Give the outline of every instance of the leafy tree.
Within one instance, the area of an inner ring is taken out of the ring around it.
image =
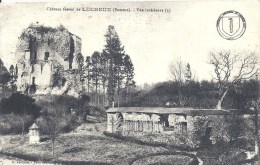
[[[227,51],[223,50],[225,51],[211,52],[209,53],[210,57],[210,64],[213,66],[215,75],[214,74],[214,79],[216,80],[218,84],[218,88],[219,98],[216,108],[217,109],[221,109],[223,100],[225,97],[227,93],[231,88],[232,87],[245,80],[251,79],[252,78],[258,74],[259,69],[257,65],[257,58],[255,54],[253,53],[248,54],[246,53],[243,55],[236,53],[232,53],[231,51]]]
[[[124,58],[124,66],[126,77],[125,83],[126,91],[126,102],[128,102],[129,98],[130,95],[131,97],[130,91],[131,93],[131,87],[135,86],[135,81],[133,80],[134,78],[134,68],[133,64],[129,55],[126,55]]]
[[[15,75],[15,70],[13,65],[11,65],[9,69],[9,72],[11,76],[14,75]]]
[[[94,86],[95,86],[95,101],[98,106],[99,102],[98,104],[99,101],[98,96],[99,92],[98,90],[101,83],[101,56],[99,52],[95,51],[91,57],[91,62],[92,60],[91,67],[92,65],[91,70],[91,74],[92,72],[91,76],[90,76]]]
[[[7,84],[10,79],[10,76],[8,71],[4,65],[3,61],[0,59],[0,85],[1,85],[3,89],[3,93],[5,96],[5,92]]]
[[[83,85],[85,80],[84,71],[84,57],[80,52],[77,57],[78,69],[78,71],[80,76],[80,80],[82,88],[82,91],[84,89],[84,85]]]
[[[52,82],[51,87],[54,88],[52,87],[57,87],[61,85],[62,85],[62,80],[63,74],[62,76],[63,70],[63,68],[62,67],[58,65],[59,66],[54,66],[54,73],[52,75]]]
[[[234,103],[235,108],[241,110],[245,110],[245,107],[247,107],[248,102],[252,101],[250,100],[255,100],[260,97],[259,96],[260,84],[258,80],[251,79],[251,80],[241,82],[236,84],[236,86],[231,88],[226,96],[232,98]]]
[[[89,109],[89,107],[90,97],[86,95],[82,95],[79,100],[79,105],[78,103],[79,107],[78,106],[79,111],[78,109],[79,112],[78,112],[81,117],[82,117],[84,122],[86,122],[87,115],[88,115],[90,114]]]
[[[105,35],[106,44],[104,48],[101,53],[97,51],[94,52],[91,57],[86,57],[86,62],[84,68],[84,74],[82,77],[85,79],[87,79],[88,93],[90,92],[90,88],[91,84],[95,90],[95,103],[99,105],[99,97],[101,90],[103,93],[103,106],[104,107],[107,101],[110,107],[115,100],[115,96],[117,99],[118,107],[120,102],[121,94],[122,89],[127,88],[127,92],[132,87],[136,84],[133,80],[134,76],[134,68],[130,56],[125,54],[124,49],[122,45],[118,35],[113,25],[109,25],[107,31]]]
[[[106,52],[108,56],[109,63],[108,84],[108,88],[107,90],[109,103],[110,107],[114,101],[114,98],[116,89],[116,85],[118,89],[118,93],[120,91],[120,87],[122,79],[121,73],[122,69],[122,63],[124,52],[124,48],[122,45],[118,35],[114,27],[115,26],[109,25],[107,31],[105,35],[106,43],[104,51]]]
[[[9,98],[3,99],[1,100],[0,112],[5,114],[12,113],[12,112],[16,114],[26,114],[30,115],[37,116],[39,115],[40,107],[38,107],[35,103],[35,99],[32,98],[26,95],[25,95],[18,93],[13,93]]]
[[[103,108],[106,104],[106,89],[108,78],[108,72],[109,74],[108,70],[109,66],[108,59],[108,55],[103,49],[103,53],[102,51],[100,60],[101,66],[101,79],[103,90],[102,88],[103,92]]]
[[[84,80],[84,82],[86,78],[87,81],[87,91],[89,94],[90,90],[91,76],[91,66],[92,66],[91,62],[91,58],[92,57],[88,56],[86,58],[85,64],[86,63],[84,67],[82,68],[84,69],[82,77]]]
[[[117,105],[119,108],[120,102],[120,94],[122,87],[123,89],[124,82],[123,82],[126,76],[124,61],[124,54],[116,54],[114,62],[115,62],[114,72],[115,74],[114,78],[115,78],[114,80],[116,85],[117,97]]]
[[[12,64],[9,69],[10,77],[9,83],[10,83],[12,91],[12,93],[14,93],[16,86],[15,84],[17,80],[18,76],[17,77],[18,71],[18,69],[17,64],[15,68]]]
[[[192,79],[192,75],[191,68],[189,63],[187,63],[186,68],[185,76],[185,80],[186,82],[190,82]]]

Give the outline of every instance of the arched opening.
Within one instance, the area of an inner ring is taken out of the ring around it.
[[[187,122],[180,122],[180,132],[183,133],[187,132]]]
[[[66,83],[66,78],[62,78],[62,87],[64,87]]]
[[[118,127],[121,127],[123,122],[123,117],[122,113],[119,113],[118,117],[119,123]]]
[[[35,85],[35,77],[32,77],[32,85]]]
[[[169,114],[161,114],[160,117],[160,122],[163,123],[163,124],[165,127],[169,127],[169,122],[168,117],[169,119]]]
[[[49,56],[49,52],[45,52],[44,61],[48,61]]]

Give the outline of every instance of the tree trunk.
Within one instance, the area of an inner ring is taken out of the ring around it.
[[[109,65],[108,80],[108,89],[107,87],[108,101],[109,107],[113,106],[112,105],[113,100],[114,102],[114,96],[115,92],[114,87],[115,87],[113,81],[114,77],[113,66],[113,62],[111,58],[109,61]]]
[[[97,94],[97,100],[98,106],[100,106],[100,102],[99,97],[100,93],[100,89],[98,89]]]
[[[89,95],[89,87],[90,83],[89,85],[89,80],[88,78],[87,88],[87,92]]]
[[[96,86],[95,84],[96,88],[95,101],[96,106],[98,106],[98,97],[97,99],[98,95],[98,85],[96,80]]]
[[[259,109],[258,102],[256,102],[255,115],[255,152],[257,160],[258,163],[259,160],[259,131],[258,116],[258,111]]]
[[[22,121],[22,137],[24,134],[24,126],[25,128],[24,124],[25,126],[23,119],[21,119]]]
[[[117,100],[118,104],[117,107],[121,106],[120,105],[119,101],[120,102],[119,94],[120,96],[119,88],[118,90],[118,95]]]
[[[55,148],[55,144],[54,146],[55,140],[52,140],[52,154],[54,162],[55,160],[55,150],[54,152]]]
[[[120,81],[119,79],[118,82],[118,87],[117,96],[118,94],[117,99],[118,102],[117,105],[118,103],[117,107],[121,106],[120,105],[120,83],[119,85]]]
[[[105,89],[106,91],[105,85],[104,83],[103,86],[103,109],[105,107],[106,103],[106,92]]]
[[[129,88],[127,83],[126,88],[126,93],[125,104],[127,104],[129,99]]]
[[[228,91],[228,88],[223,94],[218,102],[217,106],[216,107],[217,110],[221,110],[222,108],[222,104],[223,100],[225,97]]]

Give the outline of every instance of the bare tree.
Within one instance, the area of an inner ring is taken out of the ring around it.
[[[49,136],[50,139],[52,143],[52,152],[53,160],[55,160],[55,143],[57,138],[61,132],[62,126],[62,119],[61,114],[60,114],[56,111],[52,109],[51,112],[47,110],[44,110],[42,114],[42,121],[45,128],[46,132]]]
[[[216,107],[218,109],[222,109],[222,102],[230,88],[240,82],[246,80],[250,79],[257,75],[259,68],[257,65],[257,59],[255,54],[253,53],[248,53],[250,54],[245,53],[241,54],[232,52],[228,50],[228,51],[223,50],[225,51],[211,52],[209,53],[210,57],[210,63],[214,68],[214,74],[213,78],[217,81],[218,85],[219,100]]]
[[[184,62],[180,59],[175,60],[177,61],[172,61],[169,66],[169,67],[171,78],[173,82],[177,82],[180,86],[181,87],[182,87],[190,83],[194,78],[192,75],[191,67],[189,63]],[[182,91],[179,87],[178,90],[178,105],[182,107],[187,105],[189,101],[188,96],[187,98],[187,93],[182,92]]]
[[[195,79],[195,77],[191,70],[191,67],[189,63],[187,62],[182,61],[181,59],[177,59],[176,61],[172,61],[169,66],[170,75],[170,79],[171,77],[172,81],[177,82],[181,84],[183,84],[191,81]]]
[[[181,83],[181,84],[185,82],[185,65],[183,61],[182,60],[178,60],[176,61],[172,61],[169,66],[170,73],[171,77],[171,79],[175,82]]]

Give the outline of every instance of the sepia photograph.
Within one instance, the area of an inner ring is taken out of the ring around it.
[[[121,165],[260,165],[260,160],[260,114],[260,0],[223,1],[219,0],[206,1],[202,0],[192,0],[188,1],[131,1],[31,2],[0,2],[0,165]]]

